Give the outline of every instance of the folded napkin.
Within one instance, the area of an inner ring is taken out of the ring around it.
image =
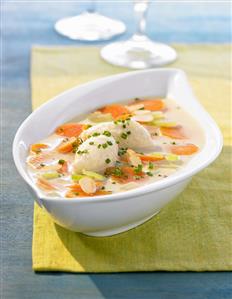
[[[161,210],[159,214],[144,224],[130,231],[112,237],[100,238],[89,237],[82,234],[69,231],[53,223],[49,215],[35,204],[34,213],[33,256],[33,270],[38,271],[102,272],[145,271],[163,270],[172,271],[197,271],[232,270],[232,234],[231,167],[230,102],[231,86],[229,69],[230,53],[230,45],[175,45],[180,59],[172,66],[181,68],[186,71],[196,94],[203,105],[214,118],[220,126],[224,136],[224,149],[217,161],[194,177],[192,181],[183,193]],[[52,97],[65,90],[82,83],[101,77],[126,71],[126,69],[109,65],[101,60],[98,48],[85,47],[35,47],[32,51],[31,73],[32,95],[32,105],[34,109]]]

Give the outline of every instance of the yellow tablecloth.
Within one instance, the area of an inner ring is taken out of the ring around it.
[[[171,66],[183,68],[187,73],[197,97],[218,123],[224,135],[224,149],[218,160],[196,176],[184,192],[177,198],[169,204],[155,217],[146,223],[128,232],[108,238],[93,238],[69,231],[56,225],[46,213],[35,204],[34,215],[33,254],[33,269],[37,271],[105,272],[140,271],[167,270],[174,271],[195,271],[232,270],[232,209],[231,186],[231,129],[230,124],[231,111],[230,52],[230,45],[175,45],[180,59]],[[65,90],[78,84],[104,76],[121,72],[127,70],[112,66],[102,61],[99,56],[99,49],[91,47],[80,48],[72,47],[35,47],[32,51],[31,74],[32,96],[32,105],[34,109],[52,97]]]

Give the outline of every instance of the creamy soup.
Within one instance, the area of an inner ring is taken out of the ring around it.
[[[185,166],[193,156],[200,151],[204,142],[204,136],[202,130],[192,117],[172,100],[168,99],[148,98],[144,99],[136,99],[117,104],[111,104],[101,108],[87,115],[83,115],[69,122],[58,127],[53,134],[35,144],[30,145],[27,161],[29,175],[44,194],[55,197],[65,197],[69,199],[77,197],[106,195],[130,190],[159,180],[163,180]]]

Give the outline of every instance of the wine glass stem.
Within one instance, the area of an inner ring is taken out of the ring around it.
[[[133,39],[136,40],[145,37],[146,23],[146,18],[148,6],[148,0],[142,0],[138,1],[134,1],[134,10],[137,21],[137,28],[136,32],[133,36]]]
[[[89,5],[88,10],[87,8],[88,13],[95,13],[96,11],[96,1],[95,0],[91,0]]]

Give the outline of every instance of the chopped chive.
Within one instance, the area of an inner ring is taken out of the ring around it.
[[[126,133],[122,133],[120,136],[121,138],[126,139],[127,139],[127,134]]]
[[[142,164],[137,164],[139,165],[134,168],[134,172],[137,174],[141,173],[142,169]]]
[[[153,163],[149,162],[149,166],[148,167],[149,169],[153,169],[154,167]]]
[[[94,137],[100,136],[100,133],[96,132],[91,135]]]
[[[103,144],[102,145],[102,146],[104,149],[107,148],[108,144],[107,146],[107,143]]]
[[[98,144],[98,148],[101,148],[101,144]]]
[[[89,142],[89,145],[94,145],[94,142]]]
[[[108,157],[105,161],[108,165],[111,161]]]
[[[59,164],[63,165],[65,162],[65,160],[61,159],[58,161],[58,165]]]
[[[110,135],[112,134],[108,131],[104,131],[103,135],[107,136],[108,137],[112,136]]]
[[[145,173],[149,176],[153,176],[152,172],[147,172]]]
[[[107,144],[111,146],[114,144],[110,141],[107,141]]]

